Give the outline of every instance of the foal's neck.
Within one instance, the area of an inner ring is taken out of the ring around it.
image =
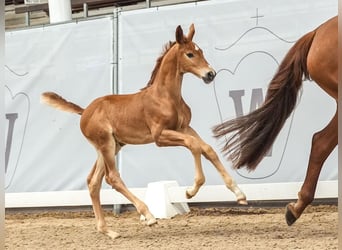
[[[161,63],[160,67],[154,80],[154,84],[153,84],[155,88],[165,93],[165,92],[174,96],[182,97],[181,96],[181,90],[183,77],[183,73],[180,72],[178,68],[179,67],[178,62],[177,54],[172,50],[168,52],[168,53],[165,57]]]

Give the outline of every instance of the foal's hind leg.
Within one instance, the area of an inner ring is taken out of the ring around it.
[[[307,172],[304,182],[303,186],[298,194],[298,199],[296,203],[292,203],[288,204],[286,214],[286,220],[288,225],[292,225],[300,216],[306,207],[313,201],[316,187],[322,166],[325,161],[337,144],[338,142],[338,136],[337,131],[338,127],[337,111],[333,118],[327,126],[322,130],[314,135],[312,141],[312,145]]]
[[[220,174],[222,177],[225,183],[227,188],[229,189],[235,194],[237,198],[237,202],[240,204],[246,205],[247,203],[245,194],[243,193],[234,180],[229,174],[219,159],[216,153],[211,146],[204,142],[196,132],[196,131],[189,127],[185,132],[197,138],[200,144],[201,149],[202,153],[214,166]],[[193,196],[191,192],[191,190],[190,189],[187,193],[188,196],[191,197]]]
[[[135,206],[139,214],[143,215],[145,217],[147,225],[152,225],[156,223],[156,220],[149,210],[145,203],[138,198],[132,193],[128,189],[122,180],[119,173],[116,169],[114,156],[116,152],[115,149],[115,141],[110,134],[111,139],[107,140],[107,142],[102,145],[100,151],[102,155],[104,160],[105,170],[105,178],[106,182],[123,195]]]
[[[98,158],[93,167],[87,179],[88,187],[90,195],[92,201],[93,209],[94,212],[97,225],[97,230],[100,232],[105,234],[114,239],[120,236],[117,233],[112,231],[107,228],[102,207],[101,208],[100,197],[100,193],[101,185],[105,172],[104,163],[101,155],[99,153]]]

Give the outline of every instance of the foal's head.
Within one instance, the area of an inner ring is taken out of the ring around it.
[[[187,36],[185,36],[181,27],[182,26],[178,26],[175,33],[176,39],[176,43],[173,47],[177,49],[177,53],[179,69],[181,73],[192,73],[203,80],[205,83],[209,83],[214,80],[216,74],[215,70],[211,67],[204,57],[203,52],[192,40],[195,32],[194,23],[190,27],[189,32]]]

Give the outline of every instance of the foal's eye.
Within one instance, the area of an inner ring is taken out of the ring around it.
[[[192,53],[188,53],[186,54],[188,58],[193,58],[194,56],[194,54]]]

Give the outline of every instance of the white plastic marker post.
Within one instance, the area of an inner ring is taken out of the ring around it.
[[[171,203],[169,196],[169,188],[174,187],[179,187],[178,183],[175,181],[162,181],[158,182],[149,183],[147,189],[145,197],[145,202],[151,212],[156,218],[163,219],[168,219],[173,217],[178,214],[184,214],[190,211],[189,207],[187,203]]]

